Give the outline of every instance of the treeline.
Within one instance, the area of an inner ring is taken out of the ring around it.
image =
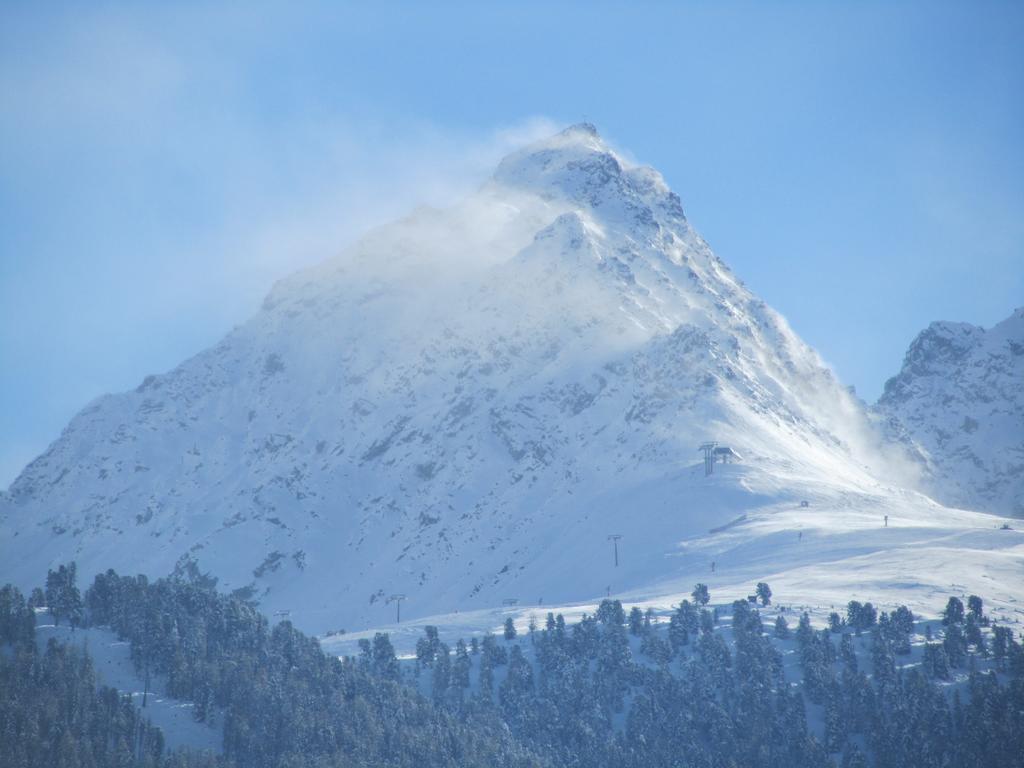
[[[652,766],[875,766],[883,768],[918,766],[960,766],[1011,767],[1024,765],[1024,649],[1007,627],[990,627],[980,598],[972,595],[967,613],[958,597],[949,599],[940,638],[928,638],[921,662],[904,669],[896,660],[909,655],[916,619],[906,607],[880,613],[869,603],[851,602],[844,617],[834,613],[828,629],[815,631],[806,612],[793,630],[782,612],[767,623],[753,600],[770,605],[771,590],[764,583],[752,599],[731,604],[730,643],[715,611],[703,607],[710,601],[706,586],[696,585],[693,602],[684,599],[665,626],[634,607],[627,617],[618,601],[603,601],[596,614],[568,627],[561,616],[549,614],[542,628],[533,626],[526,640],[537,662],[529,664],[510,621],[506,623],[503,644],[492,635],[448,648],[430,626],[418,643],[415,677],[430,676],[427,686],[438,705],[462,712],[497,711],[518,737],[562,765],[648,768]],[[793,647],[799,658],[800,682],[785,680],[780,647]],[[381,671],[392,668],[375,643],[364,646],[364,655]],[[949,695],[944,685],[958,670],[968,675],[966,690]],[[504,671],[504,681],[494,686],[497,669]],[[474,670],[478,681],[473,693],[468,692]],[[978,671],[979,659],[995,669]]]
[[[703,768],[974,766],[997,768],[1024,766],[1024,649],[1008,628],[990,625],[980,598],[950,599],[938,637],[929,636],[920,663],[904,668],[898,661],[910,654],[916,619],[904,606],[890,613],[856,602],[830,617],[828,629],[814,630],[806,613],[791,628],[784,612],[766,618],[772,590],[762,583],[748,601],[734,602],[729,623],[721,620],[703,584],[663,622],[635,608],[627,614],[618,601],[604,601],[595,613],[572,625],[553,613],[522,635],[509,619],[501,636],[487,635],[448,647],[431,627],[418,642],[415,665],[400,665],[387,634],[360,643],[359,657],[337,660],[285,621],[273,627],[248,603],[216,593],[206,581],[180,576],[150,583],[146,578],[101,574],[76,604],[73,568],[66,568],[33,599],[59,602],[69,620],[108,625],[131,643],[132,657],[142,678],[160,675],[173,696],[195,702],[195,716],[222,728],[224,751],[215,761],[222,768],[275,766],[551,766],[555,768],[656,768],[664,765]],[[79,762],[9,762],[13,765],[207,765],[211,759],[186,753],[161,756],[159,733],[141,721],[129,702],[103,691],[94,697],[119,719],[105,730],[55,725],[65,749],[78,755]],[[12,712],[30,709],[33,694],[76,714],[95,681],[74,688],[23,683],[17,703],[4,684],[0,764],[8,765],[7,754],[29,755],[40,737],[56,743],[47,720],[36,718],[37,732],[6,727]],[[34,613],[15,590],[0,591],[0,640],[20,651],[4,656],[5,676],[13,659],[31,655]],[[86,657],[53,647],[38,658],[54,656],[91,670]],[[785,678],[782,650],[797,654],[799,679]],[[969,677],[951,696],[944,684],[957,673]]]

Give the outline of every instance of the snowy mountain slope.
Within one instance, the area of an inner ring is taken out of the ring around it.
[[[892,438],[906,447],[907,453],[924,466],[927,490],[946,504],[1024,517],[1024,308],[1020,308],[990,330],[964,323],[934,322],[912,342],[899,374],[888,381],[875,410]]]
[[[724,607],[752,593],[758,580],[771,584],[776,604],[808,610],[817,627],[826,625],[829,611],[839,610],[852,599],[873,603],[882,611],[906,605],[917,615],[935,619],[950,596],[982,595],[999,623],[1024,631],[1024,530],[1002,530],[1002,517],[945,508],[912,492],[881,489],[876,494],[849,492],[817,484],[806,508],[797,500],[754,503],[714,530],[690,528],[685,536],[666,538],[685,530],[684,524],[656,532],[667,539],[660,548],[646,534],[647,521],[628,526],[620,543],[620,568],[613,567],[611,545],[605,544],[606,585],[612,598],[665,617],[701,582],[709,586],[713,604]],[[605,589],[594,589],[585,600],[565,602],[523,595],[521,603],[417,617],[397,624],[393,614],[371,629],[321,639],[325,649],[340,655],[358,653],[358,640],[386,630],[399,653],[411,654],[426,625],[437,626],[445,643],[493,632],[500,634],[503,621],[511,616],[520,632],[526,632],[531,618],[541,623],[548,612],[562,613],[570,624],[595,611]],[[686,512],[709,506],[717,511],[707,517],[727,518],[722,498],[751,481],[751,468],[733,465],[718,470],[710,482],[696,471],[687,492],[704,494]],[[629,575],[638,570],[661,575],[638,587],[631,586]],[[775,492],[780,500],[797,481],[778,477]],[[578,547],[601,547],[594,536]],[[762,487],[763,499],[772,498],[771,487]],[[563,561],[580,557],[579,550],[570,552]],[[663,562],[651,564],[652,551]],[[548,575],[557,580],[557,566]]]
[[[677,198],[653,170],[626,165],[588,125],[580,125],[507,157],[481,191],[449,211],[423,210],[371,233],[343,255],[278,283],[258,314],[223,340],[167,374],[149,377],[133,392],[99,398],[72,420],[62,436],[17,479],[0,505],[0,579],[35,585],[52,563],[76,558],[83,575],[107,568],[158,575],[193,564],[259,600],[266,612],[289,611],[296,624],[311,631],[377,626],[392,619],[391,594],[405,594],[404,617],[490,608],[509,598],[565,602],[588,600],[609,590],[628,594],[691,579],[690,542],[746,514],[735,529],[759,544],[758,567],[778,572],[789,564],[773,537],[761,537],[752,521],[804,499],[831,500],[815,510],[821,530],[841,529],[853,509],[905,515],[914,527],[936,525],[934,536],[990,525],[990,519],[945,510],[880,480],[881,450],[860,407],[779,315],[744,287],[688,224]],[[706,439],[730,445],[743,463],[705,479],[696,449]],[[633,555],[614,570],[606,537],[620,532]],[[1018,541],[1011,536],[989,542],[994,549]],[[1019,545],[1008,557],[1020,565]]]

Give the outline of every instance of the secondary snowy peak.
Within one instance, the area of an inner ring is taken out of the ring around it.
[[[888,430],[926,470],[928,487],[936,498],[948,504],[1024,516],[1024,308],[1019,308],[1006,320],[988,330],[966,323],[934,322],[911,343],[899,374],[888,381],[876,408]]]
[[[589,126],[576,126],[507,157],[479,192],[448,210],[423,209],[371,233],[338,258],[280,281],[253,319],[172,371],[147,378],[135,391],[100,398],[76,416],[49,450],[29,465],[0,502],[0,560],[7,576],[32,586],[50,564],[75,558],[83,574],[108,567],[158,575],[196,565],[272,609],[285,608],[306,628],[370,626],[380,621],[383,600],[395,592],[408,595],[410,615],[496,605],[512,594],[573,601],[606,591],[608,572],[591,550],[611,530],[627,535],[644,558],[616,571],[617,587],[635,588],[679,574],[678,541],[728,522],[759,504],[831,493],[883,494],[865,464],[871,454],[867,423],[858,406],[784,320],[736,280],[686,221],[677,198],[655,171],[625,164]],[[718,485],[706,485],[695,448],[709,438],[732,446],[745,460]]]

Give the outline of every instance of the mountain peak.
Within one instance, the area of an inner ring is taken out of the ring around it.
[[[656,217],[653,211],[659,211],[669,219],[682,223],[685,219],[679,198],[669,188],[660,174],[653,168],[631,165],[609,146],[591,123],[577,123],[552,136],[530,144],[504,158],[498,166],[492,178],[493,184],[537,195],[549,202],[560,201],[572,207],[587,208],[600,211],[602,217],[617,220],[627,219],[640,225],[653,222]]]
[[[587,121],[583,121],[569,126],[560,133],[563,135],[584,134],[596,138],[600,138],[598,131],[595,125]]]
[[[532,143],[504,158],[495,171],[494,178],[498,183],[513,187],[528,188],[549,198],[556,189],[569,192],[569,187],[588,182],[606,183],[623,173],[623,163],[601,138],[594,127],[586,122],[571,126],[552,136]]]

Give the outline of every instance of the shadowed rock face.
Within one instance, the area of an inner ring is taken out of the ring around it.
[[[926,484],[932,496],[947,504],[1024,517],[1024,308],[1016,310],[1010,317],[989,330],[964,323],[934,322],[912,342],[900,373],[888,381],[875,409],[893,439],[900,441],[926,469]]]
[[[791,477],[800,497],[816,485],[861,489],[874,483],[861,450],[868,425],[859,407],[782,318],[742,285],[688,224],[678,198],[653,169],[629,167],[589,126],[576,126],[508,157],[476,195],[447,211],[423,211],[370,233],[343,255],[277,283],[253,319],[169,373],[147,377],[135,391],[101,397],[76,416],[51,448],[27,467],[0,502],[0,578],[34,586],[51,564],[76,558],[83,576],[111,567],[131,573],[209,572],[270,610],[285,609],[305,628],[368,626],[379,619],[381,595],[407,594],[410,615],[499,603],[511,594],[536,594],[567,601],[605,590],[606,574],[590,557],[588,540],[631,523],[633,545],[651,552],[641,565],[623,565],[619,577],[626,587],[662,579],[680,562],[665,555],[683,535],[720,525],[767,498],[763,478]],[[745,460],[714,503],[678,484],[698,460],[696,446],[711,438],[733,447]]]

